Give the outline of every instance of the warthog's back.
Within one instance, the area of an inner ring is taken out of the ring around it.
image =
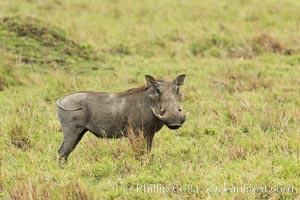
[[[71,126],[77,126],[85,128],[89,130],[99,137],[119,137],[123,136],[128,116],[126,114],[127,107],[126,106],[126,98],[123,97],[116,94],[112,94],[91,92],[80,92],[68,96],[58,101],[58,113],[61,123],[69,124]]]

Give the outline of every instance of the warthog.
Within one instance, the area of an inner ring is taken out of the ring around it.
[[[132,127],[133,132],[143,132],[147,145],[147,151],[151,150],[154,134],[158,131],[165,125],[171,129],[177,129],[185,122],[185,115],[180,104],[180,100],[182,96],[179,88],[184,84],[185,74],[178,76],[175,80],[170,82],[162,80],[157,80],[153,77],[149,75],[145,75],[147,85],[137,88],[130,89],[126,91],[119,93],[88,92],[84,91],[72,94],[57,100],[57,112],[64,136],[62,144],[58,151],[60,155],[60,161],[67,161],[68,155],[72,152],[83,136],[88,131],[101,138],[116,138],[128,136],[128,127]]]

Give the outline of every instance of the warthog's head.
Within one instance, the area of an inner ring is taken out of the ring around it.
[[[170,82],[165,81],[161,80],[157,80],[153,77],[149,75],[145,76],[148,86],[151,87],[151,92],[149,96],[152,98],[152,103],[151,107],[152,111],[156,118],[160,120],[171,129],[178,129],[185,121],[185,115],[180,104],[180,100],[182,99],[182,94],[180,91],[180,86],[184,85],[185,73],[177,77],[174,81]]]

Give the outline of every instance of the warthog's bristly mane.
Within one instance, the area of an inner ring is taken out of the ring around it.
[[[141,86],[136,88],[132,88],[115,94],[117,94],[122,96],[124,95],[128,95],[140,92],[145,91],[150,87],[146,85]]]
[[[135,94],[136,93],[145,91],[151,87],[147,85],[145,85],[138,87],[129,89],[121,92],[115,93],[122,96],[125,95]],[[157,83],[158,81],[161,85],[162,84],[166,81],[162,80],[157,80]]]
[[[139,87],[129,89],[127,90],[115,93],[116,94],[121,96],[125,95],[129,95],[145,91],[151,87],[147,85],[144,85]],[[105,94],[109,94],[107,92],[103,92],[89,91],[80,91],[75,93],[82,93],[97,94],[101,93]],[[162,85],[167,81],[161,80],[160,79],[156,81],[158,82],[158,83]],[[113,94],[112,92],[111,94]]]

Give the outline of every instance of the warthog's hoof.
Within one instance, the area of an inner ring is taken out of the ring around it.
[[[68,163],[68,161],[66,157],[62,156],[60,156],[58,162],[58,163],[61,168],[65,168],[63,167],[66,166]]]

